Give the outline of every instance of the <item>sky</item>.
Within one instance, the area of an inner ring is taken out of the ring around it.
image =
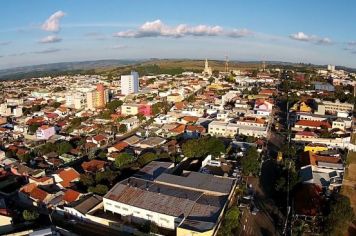
[[[221,0],[217,1],[201,0],[170,0],[55,0],[12,0],[0,2],[0,69],[22,66],[60,62],[111,59],[183,58],[200,59],[223,59],[227,56],[231,60],[281,61],[341,65],[356,68],[356,1],[350,0],[337,1],[329,0],[300,0],[296,1],[274,0],[267,1],[251,0]]]

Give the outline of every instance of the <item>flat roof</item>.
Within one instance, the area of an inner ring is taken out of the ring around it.
[[[135,172],[134,177],[137,177],[143,179],[149,180],[153,180],[166,171],[175,164],[171,163],[173,162],[165,162],[153,161],[151,162],[142,168],[136,173]]]
[[[147,180],[131,177],[130,178],[122,181],[115,185],[103,198],[106,199],[155,212],[176,217],[185,218],[183,222],[179,227],[193,229],[199,231],[204,231],[212,229],[215,225],[222,210],[228,199],[228,195],[215,196],[202,192],[204,191],[193,190],[162,184]]]
[[[197,189],[195,190],[214,192],[218,194],[229,194],[233,185],[235,180],[231,178],[223,177],[216,176],[197,172],[190,172],[187,177],[163,173],[158,177],[156,178],[155,182],[157,182],[181,187],[186,188]]]

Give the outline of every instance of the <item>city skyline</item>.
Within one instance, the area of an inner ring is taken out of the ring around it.
[[[223,59],[227,54],[231,60],[258,60],[300,62],[318,64],[333,64],[347,66],[356,68],[356,32],[347,29],[352,29],[352,22],[356,22],[356,17],[351,11],[356,7],[354,2],[336,5],[332,1],[314,2],[301,1],[288,3],[282,1],[262,2],[225,1],[221,3],[207,3],[203,1],[195,1],[189,5],[177,2],[169,3],[162,1],[147,2],[125,1],[108,1],[104,3],[97,1],[78,1],[74,4],[62,1],[56,2],[38,1],[34,2],[20,1],[4,2],[0,11],[3,19],[0,23],[0,69],[30,65],[60,62],[111,59],[179,58],[200,58]],[[22,17],[13,17],[17,14]]]

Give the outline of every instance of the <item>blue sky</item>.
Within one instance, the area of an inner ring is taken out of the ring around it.
[[[208,1],[199,0],[189,1],[139,0],[115,1],[109,0],[43,1],[13,0],[1,2],[0,13],[0,69],[28,65],[57,62],[108,59],[178,58],[198,58],[223,59],[227,54],[230,59],[243,60],[271,60],[325,64],[345,65],[356,68],[356,32],[355,28],[356,16],[356,1],[348,0],[337,2],[331,0],[265,1],[250,0],[246,1]]]

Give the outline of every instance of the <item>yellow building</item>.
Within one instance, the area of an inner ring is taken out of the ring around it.
[[[302,112],[312,112],[312,111],[311,107],[306,104],[305,102],[301,102],[300,105],[299,110]]]
[[[210,236],[214,235],[214,230],[210,230],[202,232],[199,232],[191,229],[187,229],[179,227],[177,227],[176,235],[179,236]]]
[[[291,109],[292,111],[305,112],[307,113],[312,112],[312,108],[309,106],[304,102],[299,102],[295,103]]]
[[[313,143],[309,144],[306,146],[305,146],[304,150],[305,152],[309,151],[313,153],[317,153],[323,151],[327,151],[328,149],[328,147],[326,145],[322,144],[311,144]]]

